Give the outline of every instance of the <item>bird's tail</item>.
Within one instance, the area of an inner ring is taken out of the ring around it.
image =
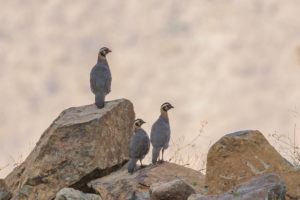
[[[131,158],[130,158],[128,166],[128,172],[132,174],[133,173],[136,166],[137,160],[139,159]]]
[[[100,109],[104,107],[104,105],[105,95],[103,94],[97,94],[99,93],[95,94],[95,102],[96,106]]]
[[[157,148],[153,147],[152,152],[152,162],[154,165],[157,161],[159,154],[159,153],[161,149],[162,148]]]

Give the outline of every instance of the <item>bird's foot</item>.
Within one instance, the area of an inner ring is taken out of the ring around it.
[[[164,161],[165,160],[158,160],[157,163],[162,164]]]
[[[140,165],[141,170],[142,169],[148,166],[146,165]]]

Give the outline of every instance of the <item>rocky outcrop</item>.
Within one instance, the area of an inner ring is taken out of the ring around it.
[[[13,195],[13,199],[53,199],[58,191],[65,187],[71,187],[88,193],[90,190],[86,185],[91,179],[106,175],[122,166],[128,159],[129,140],[133,133],[132,129],[135,116],[132,103],[125,99],[108,102],[103,109],[97,109],[95,105],[90,105],[70,108],[62,112],[59,116],[43,134],[33,150],[23,163],[7,176],[5,180]]]
[[[80,191],[76,190],[72,188],[62,188],[56,195],[56,196],[55,200],[102,200],[100,196],[95,194],[87,194]]]
[[[208,153],[207,160],[207,168],[205,180],[205,185],[209,186],[208,194],[221,194],[228,191],[229,189],[258,175],[269,173],[275,173],[279,175],[287,187],[286,197],[292,199],[300,199],[300,172],[296,170],[287,163],[284,160],[277,151],[273,148],[259,131],[250,131],[241,131],[224,136],[211,147]]]
[[[162,183],[156,183],[152,185],[151,185],[149,193],[150,193],[151,199],[152,200],[186,200],[190,195],[195,193],[195,191],[189,184],[185,183],[185,181],[178,179],[177,179],[170,182]]]
[[[236,186],[230,190],[226,193],[221,195],[210,196],[206,197],[200,194],[200,195],[195,194],[190,196],[187,200],[235,200],[239,199],[246,200],[285,200],[286,189],[284,184],[276,174],[264,174],[253,178],[246,182]]]
[[[165,183],[178,180],[184,180],[185,184],[186,184],[198,193],[202,193],[203,191],[204,175],[197,171],[181,166],[171,163],[165,162],[162,164],[151,165],[145,168],[137,170],[132,176],[127,171],[126,165],[120,170],[109,175],[92,181],[88,185],[100,194],[103,199],[108,200],[119,200],[130,199],[132,191],[135,191],[137,197],[138,196],[143,193],[148,193],[151,186],[158,182]],[[172,189],[172,186],[167,188]],[[145,198],[140,197],[141,200]]]
[[[10,191],[9,191],[5,182],[3,179],[0,179],[0,200],[8,200],[10,199],[12,195]]]
[[[150,196],[149,192],[145,192],[137,194],[136,195],[136,191],[134,189],[132,192],[131,190],[130,196],[126,199],[129,200],[150,200]]]

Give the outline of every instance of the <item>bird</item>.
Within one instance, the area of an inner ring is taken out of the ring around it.
[[[111,90],[111,84],[112,78],[110,70],[108,63],[106,59],[106,55],[112,51],[110,49],[106,47],[102,47],[99,51],[98,55],[98,59],[96,64],[92,69],[90,73],[90,87],[92,92],[95,96],[95,102],[96,106],[100,109],[104,107],[105,97]]]
[[[161,105],[160,109],[160,113],[161,113],[158,119],[156,120],[152,126],[151,131],[150,137],[151,139],[151,143],[153,147],[152,152],[152,163],[154,164],[156,163],[160,153],[160,150],[162,150],[162,157],[161,162],[163,162],[163,156],[164,152],[168,147],[170,138],[170,134],[171,134],[169,121],[168,114],[168,110],[174,108],[170,103],[166,102]]]
[[[142,160],[149,151],[150,147],[150,141],[149,137],[145,131],[140,127],[146,122],[141,119],[136,119],[134,123],[134,134],[131,138],[130,142],[129,155],[130,160],[129,161],[128,168],[128,172],[132,174],[133,173],[136,166],[137,159],[138,160],[139,160],[141,165],[141,169],[143,167]]]

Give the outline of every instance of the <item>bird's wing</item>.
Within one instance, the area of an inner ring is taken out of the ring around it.
[[[158,119],[153,125],[151,131],[151,142],[154,147],[163,147],[168,139],[168,135],[167,132],[168,130],[166,126],[164,121],[160,119]]]
[[[90,84],[92,92],[95,93],[101,91],[101,92],[105,92],[106,94],[110,92],[111,82],[111,74],[109,68],[103,64],[99,63],[97,63],[90,73]]]
[[[111,90],[111,86],[112,78],[110,70],[108,69],[109,70],[105,71],[106,75],[105,84],[106,92],[105,90],[106,94],[110,93]]]
[[[140,130],[142,131],[142,137],[140,142],[141,156],[143,157],[149,152],[150,146],[150,141],[149,137],[145,131],[144,130]]]
[[[143,137],[140,133],[136,132],[135,133],[133,137],[132,135],[130,146],[130,157],[132,158],[136,158],[140,159],[142,157],[142,153],[144,148],[143,143]]]

